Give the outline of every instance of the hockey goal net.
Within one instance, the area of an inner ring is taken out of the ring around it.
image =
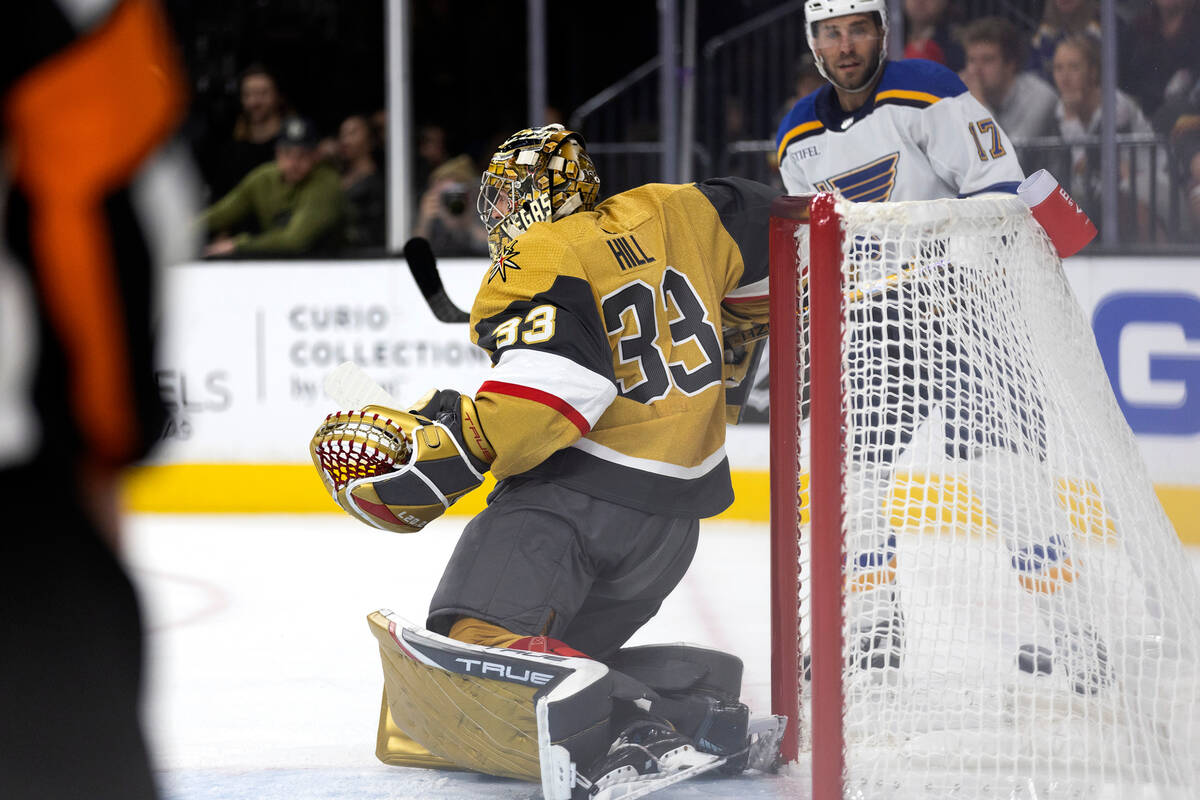
[[[784,752],[792,771],[812,775],[815,798],[1055,798],[1200,797],[1200,595],[1192,567],[1156,497],[1132,435],[1109,387],[1090,329],[1045,234],[1016,196],[908,203],[855,204],[824,195],[779,198],[773,211],[771,241],[771,427],[774,711],[793,718]]]

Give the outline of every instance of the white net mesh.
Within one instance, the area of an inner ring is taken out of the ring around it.
[[[1200,592],[1177,537],[1158,502],[1131,433],[1116,405],[1086,320],[1041,229],[1016,197],[885,204],[837,204],[843,227],[843,292],[847,300],[841,345],[846,426],[844,723],[847,797],[900,797],[1200,797]],[[807,652],[808,608],[801,596],[801,652]],[[801,526],[801,582],[808,573],[806,526]],[[802,670],[799,679],[802,707],[812,698]],[[810,745],[812,732],[801,727],[801,749]],[[807,263],[807,235],[798,259]]]

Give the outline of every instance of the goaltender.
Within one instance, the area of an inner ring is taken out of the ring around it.
[[[432,599],[424,631],[385,611],[369,616],[384,659],[385,691],[378,756],[390,764],[456,767],[541,781],[547,797],[606,797],[627,781],[665,785],[719,765],[727,773],[758,765],[758,746],[774,740],[780,722],[768,719],[749,753],[749,711],[739,699],[742,665],[732,654],[686,645],[622,647],[655,613],[686,572],[696,548],[700,519],[721,513],[734,499],[724,441],[728,387],[736,385],[754,361],[754,347],[731,347],[736,332],[766,321],[769,206],[779,191],[736,177],[679,185],[647,184],[597,203],[600,181],[580,134],[552,125],[517,132],[501,145],[484,172],[478,206],[489,235],[491,265],[481,282],[470,317],[471,340],[490,354],[493,370],[473,398],[450,389],[431,392],[407,411],[376,406],[328,417],[313,439],[313,457],[336,501],[353,516],[383,530],[418,531],[492,472],[498,481],[485,509],[467,524]]]

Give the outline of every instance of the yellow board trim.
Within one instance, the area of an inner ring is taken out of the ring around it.
[[[141,467],[130,471],[123,490],[124,507],[132,513],[343,513],[325,491],[313,467],[305,464],[180,464]],[[770,493],[768,473],[764,470],[742,470],[732,472],[735,501],[718,519],[764,523],[769,521]],[[1166,513],[1184,544],[1200,545],[1200,486],[1158,485],[1154,489]],[[956,495],[953,509],[970,514],[979,513],[977,503],[968,497],[961,486],[926,484],[912,475],[906,480],[898,480],[892,498],[893,510],[905,507],[923,493],[946,492]],[[489,474],[482,487],[463,498],[449,510],[449,515],[470,516],[482,510],[494,482]],[[1059,486],[1069,510],[1088,509],[1096,504],[1085,487],[1064,485]],[[1100,528],[1108,527],[1104,517],[1089,513],[1089,518],[1100,520]]]

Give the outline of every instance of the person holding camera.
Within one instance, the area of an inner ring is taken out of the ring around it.
[[[475,212],[478,173],[469,156],[460,155],[441,164],[431,172],[428,186],[422,196],[414,234],[428,240],[436,256],[488,256],[487,233]]]

